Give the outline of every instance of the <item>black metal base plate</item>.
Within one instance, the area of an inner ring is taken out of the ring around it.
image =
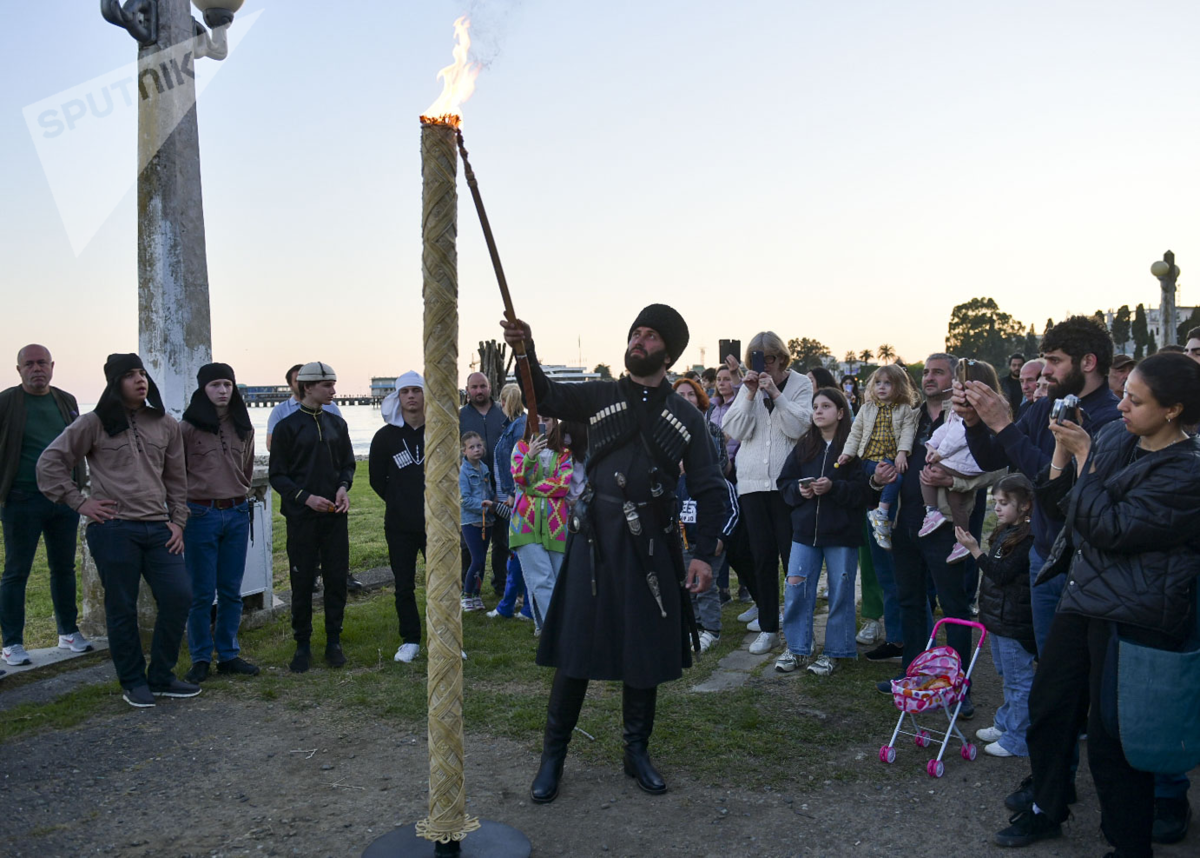
[[[472,832],[461,842],[460,858],[530,858],[531,844],[527,837],[516,829],[505,824],[488,820],[480,820],[482,827]],[[362,858],[433,858],[436,844],[417,835],[413,824],[395,829],[372,842],[362,854]]]

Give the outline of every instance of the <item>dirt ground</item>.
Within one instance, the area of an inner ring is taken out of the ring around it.
[[[426,816],[427,753],[425,736],[320,706],[247,701],[216,693],[135,712],[113,697],[110,710],[75,729],[20,738],[0,746],[0,853],[11,858],[107,855],[170,858],[209,856],[358,856],[377,836]],[[515,826],[531,839],[534,856],[829,856],[1005,854],[990,844],[990,834],[1007,823],[1002,799],[1028,770],[1025,761],[981,757],[971,764],[949,755],[945,778],[933,780],[922,772],[926,754],[905,742],[894,765],[886,768],[875,758],[895,709],[880,695],[880,741],[829,763],[829,778],[760,789],[698,781],[663,758],[656,759],[671,789],[664,797],[645,796],[622,773],[619,760],[588,766],[569,756],[561,796],[550,806],[531,805],[527,792],[538,758],[531,747],[469,731],[466,764],[469,813]],[[1031,855],[1099,856],[1108,849],[1099,832],[1094,790],[1085,766],[1079,777],[1080,802],[1063,838],[1033,847]],[[984,726],[1001,693],[989,666],[981,666],[975,697],[981,713],[969,726]],[[768,673],[757,679],[767,693],[795,693],[796,677]],[[1200,836],[1195,829],[1184,843],[1155,850],[1161,856],[1195,855]]]

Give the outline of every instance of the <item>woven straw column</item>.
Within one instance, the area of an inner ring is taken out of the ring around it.
[[[466,816],[463,762],[463,728],[462,635],[458,473],[459,451],[458,325],[456,251],[457,215],[456,171],[457,160],[455,127],[437,122],[421,122],[421,146],[423,181],[422,205],[426,443],[425,472],[426,567],[428,666],[429,817],[417,823],[416,832],[426,839],[446,843],[461,840],[480,823]]]

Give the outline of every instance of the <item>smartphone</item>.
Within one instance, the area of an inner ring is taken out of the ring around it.
[[[799,479],[799,485],[802,487],[811,486],[817,479],[813,477],[803,477]]]
[[[756,350],[751,352],[751,370],[757,373],[761,373],[765,371],[764,352]]]
[[[538,430],[540,435],[546,435],[546,423],[543,421],[539,421],[538,426]]]
[[[740,362],[741,358],[741,344],[740,340],[726,339],[719,340],[720,363],[725,363],[727,357],[731,355]]]

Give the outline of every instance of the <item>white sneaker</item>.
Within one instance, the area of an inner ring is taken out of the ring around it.
[[[473,599],[473,610],[484,610],[485,606],[481,597],[477,595]]]
[[[93,646],[84,636],[81,632],[77,631],[70,635],[58,635],[58,647],[61,649],[67,649],[73,652],[78,653],[88,652],[93,650]]]
[[[987,743],[992,743],[997,741],[1004,735],[1004,731],[994,726],[989,726],[976,731],[976,737],[981,741]]]
[[[816,660],[809,664],[807,668],[808,672],[818,676],[828,676],[834,672],[835,667],[835,663],[832,658],[822,653]]]
[[[702,630],[699,635],[700,646],[699,650],[700,654],[706,652],[718,643],[720,639],[720,634],[712,632],[708,630]]]
[[[870,645],[876,643],[880,638],[882,634],[882,627],[878,620],[869,619],[865,620],[859,632],[856,636],[856,640],[859,644],[866,645]]]
[[[749,646],[749,652],[752,654],[765,654],[769,652],[777,646],[779,642],[779,635],[776,633],[760,632],[757,637]]]
[[[465,595],[461,597],[461,610],[464,612],[470,612],[475,610],[473,597]]]
[[[782,673],[789,673],[795,671],[800,665],[802,657],[798,656],[790,651],[785,651],[776,659],[775,666],[775,671]]]
[[[498,609],[494,609],[488,612],[484,615],[489,618],[499,618],[504,617],[498,611]]]
[[[758,605],[752,604],[749,608],[738,615],[737,620],[739,622],[748,623],[758,618]]]
[[[420,652],[420,648],[418,644],[412,643],[404,643],[399,647],[397,652],[394,657],[394,662],[407,663],[411,663]]]
[[[756,633],[761,632],[760,621],[756,618],[749,622],[747,626],[747,631]]]
[[[22,644],[15,644],[11,647],[3,647],[2,651],[2,656],[4,661],[11,666],[16,666],[30,664],[31,660]]]
[[[986,745],[984,748],[984,752],[989,755],[1000,758],[1013,757],[1016,755],[1008,751],[1000,745],[998,741]]]

